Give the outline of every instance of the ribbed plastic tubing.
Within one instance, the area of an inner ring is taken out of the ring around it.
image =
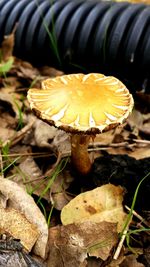
[[[100,72],[106,75],[113,75],[119,78],[126,83],[134,90],[142,90],[149,93],[150,81],[150,6],[142,4],[132,4],[128,2],[120,2],[92,0],[0,0],[0,45],[5,36],[10,34],[14,29],[15,35],[15,40],[14,55],[40,66],[45,65],[54,66],[68,72],[82,72],[86,73],[93,72]]]

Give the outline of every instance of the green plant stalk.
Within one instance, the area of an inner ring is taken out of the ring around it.
[[[63,159],[58,165],[54,171],[50,179],[49,180],[49,181],[46,187],[43,191],[38,200],[37,203],[37,205],[42,198],[47,192],[51,187],[53,183],[57,177],[60,172],[64,169],[68,161],[68,157],[67,159]]]
[[[130,210],[129,215],[128,213],[127,218],[122,231],[121,233],[121,237],[122,236],[126,228],[130,221],[133,214],[133,212],[136,201],[138,193],[139,190],[141,185],[145,180],[145,179],[149,177],[147,176],[150,176],[150,171],[147,175],[142,178],[137,187],[135,191],[133,199]]]
[[[50,227],[50,225],[52,214],[54,207],[54,206],[53,204],[49,213],[49,215],[47,221],[48,227]]]
[[[39,205],[40,205],[43,211],[44,216],[47,221],[47,217],[46,210],[42,202],[40,201],[39,200]]]
[[[18,125],[16,130],[19,130],[23,128],[23,113],[16,100],[14,98],[14,102],[18,110],[19,118]]]
[[[143,228],[145,227],[142,228],[133,230],[129,230],[127,234],[126,235],[126,239],[127,245],[130,250],[131,251],[135,254],[137,254],[135,250],[130,246],[130,242],[131,234],[135,234],[145,231],[143,232],[150,231],[150,228]]]
[[[6,145],[2,147],[1,151],[3,156],[5,157],[3,158],[9,162],[9,166],[8,164],[5,168],[2,169],[4,170],[1,170],[1,174],[3,174],[4,176],[5,171],[11,167],[12,166],[16,169],[19,174],[21,174],[22,177],[24,182],[26,181],[25,178],[26,177],[24,173],[20,170],[21,169],[14,164],[22,157],[20,156],[18,157],[13,160],[13,161],[9,159],[9,155],[8,157],[9,151],[9,144],[7,143]],[[26,185],[26,191],[28,192],[29,190]],[[9,178],[10,180],[10,177],[6,177]]]
[[[2,146],[1,150],[3,157],[4,155],[4,160],[6,160],[10,157],[8,157],[9,151],[9,144],[8,143],[6,144],[3,146]],[[2,140],[1,142],[1,146],[3,144]]]
[[[48,35],[52,45],[52,48],[60,65],[61,67],[61,61],[58,49],[57,39],[56,36],[55,29],[54,14],[51,14],[52,18],[52,31],[51,33],[46,22],[43,16],[42,12],[40,12],[40,15],[42,19],[43,24]],[[52,6],[53,1],[50,1],[50,6]],[[36,0],[37,4],[38,8],[39,8],[38,2]]]
[[[40,75],[36,77],[31,83],[29,87],[30,90],[36,83],[36,82],[40,80]]]
[[[19,157],[18,157],[12,161],[8,166],[3,169],[3,175],[5,171],[13,165],[15,164],[13,163],[15,163],[21,158]]]

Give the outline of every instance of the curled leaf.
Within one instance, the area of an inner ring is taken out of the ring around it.
[[[12,181],[7,179],[1,178],[0,179],[0,191],[1,195],[6,196],[8,201],[7,203],[7,207],[12,208],[16,210],[21,212],[25,216],[28,221],[36,226],[40,234],[35,244],[34,249],[34,253],[44,258],[46,253],[48,237],[48,227],[45,219],[43,215],[31,196],[22,188],[19,185]]]

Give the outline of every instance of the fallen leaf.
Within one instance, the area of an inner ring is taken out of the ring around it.
[[[93,190],[82,193],[77,196],[72,200],[62,209],[61,216],[61,220],[64,225],[66,225],[72,223],[76,223],[88,221],[97,222],[107,221],[108,222],[118,223],[118,231],[119,233],[122,229],[125,222],[126,215],[123,209],[122,203],[123,199],[123,188],[111,184],[107,184]]]
[[[20,78],[31,80],[36,80],[40,75],[40,74],[37,68],[33,67],[29,62],[24,61],[20,59],[15,58],[15,60],[13,68],[11,71],[13,73],[18,74],[16,75]]]
[[[138,160],[141,159],[147,158],[150,157],[150,145],[148,145],[142,148],[137,148],[133,151],[128,154],[132,157],[133,157]]]
[[[20,100],[17,98],[20,98],[20,96],[16,94],[12,94],[4,93],[0,92],[0,102],[2,102],[7,105],[7,109],[8,107],[9,106],[11,110],[11,114],[17,117],[18,119],[20,115],[19,114],[19,108],[21,111],[22,104]]]
[[[134,128],[140,129],[138,128],[141,127],[143,124],[143,114],[139,111],[135,109],[133,111],[127,120],[127,122],[133,132]]]
[[[6,141],[11,139],[14,135],[16,131],[12,129],[8,128],[10,129],[6,128],[4,128],[0,126],[0,142],[2,143]]]
[[[11,76],[7,76],[6,78],[5,76],[5,83],[2,85],[5,86],[1,88],[1,92],[4,93],[15,93],[17,90],[18,88],[19,90],[22,85],[18,78],[16,77]]]
[[[108,258],[110,254],[112,249],[116,244],[118,237],[116,229],[116,224],[107,222],[102,222],[98,223],[92,222],[85,222],[78,224],[71,224],[64,226],[59,226],[50,228],[49,233],[49,241],[50,251],[48,259],[48,267],[55,267],[59,266],[70,267],[70,266],[77,267],[81,266],[80,264],[84,262],[88,255],[98,257],[104,260]]]
[[[59,192],[61,193],[55,193],[51,194],[51,200],[55,209],[59,210],[63,210],[62,209],[66,204],[68,204],[68,202],[73,198],[69,196],[64,192]]]
[[[53,153],[66,154],[70,153],[71,149],[70,142],[70,136],[63,131],[56,128],[52,126],[50,126],[46,123],[38,119],[35,121],[34,128],[34,132],[35,142],[38,147],[43,147],[51,149],[51,150],[55,152]]]
[[[43,192],[47,185],[47,180],[46,182],[43,178],[43,174],[42,172],[34,160],[33,157],[29,156],[28,156],[19,164],[18,168],[20,169],[22,175],[20,175],[20,171],[18,176],[17,173],[13,179],[13,181],[17,182],[19,185],[25,189],[25,188],[29,188],[30,192],[31,191],[38,196],[42,195],[41,194],[41,192]],[[48,192],[44,194],[43,198],[44,198],[49,201],[49,190]]]
[[[103,145],[107,145],[111,144],[115,137],[117,135],[121,134],[122,130],[122,127],[120,126],[116,127],[118,128],[112,129],[109,131],[104,132],[104,133],[99,134],[98,133],[94,139],[93,146],[96,146],[97,143]],[[92,145],[92,142],[91,143]]]
[[[42,147],[51,148],[52,146],[51,144],[58,130],[55,127],[51,126],[50,126],[46,123],[38,119],[37,119],[34,124],[34,132],[35,142],[38,147]]]
[[[61,71],[51,67],[47,66],[44,66],[39,69],[41,75],[44,76],[53,77],[60,76],[64,74],[65,73]]]
[[[18,239],[19,239],[21,243],[25,248],[26,250],[30,252],[35,243],[38,238],[39,234],[39,232],[35,224],[32,224],[24,217],[25,216],[16,210],[8,208],[9,209],[0,208],[0,233],[9,233],[13,238]]]
[[[42,176],[42,172],[34,160],[31,156],[29,156],[23,160],[20,164],[19,167],[22,172],[28,177],[32,176],[33,179],[36,179],[41,177]]]
[[[85,259],[85,263],[87,263],[82,267],[101,267],[103,263],[103,261],[94,257],[89,257],[86,261]]]
[[[128,119],[128,124],[131,128],[132,132],[136,130],[134,129],[139,129],[137,130],[141,132],[142,133],[146,133],[144,134],[149,135],[150,133],[150,115],[146,116],[137,110],[134,110]]]
[[[150,145],[147,144],[146,146],[146,143],[144,147],[139,147],[137,146],[131,150],[129,150],[129,148],[125,146],[123,147],[114,147],[116,148],[111,147],[105,150],[106,151],[111,155],[127,155],[131,157],[133,157],[138,160],[141,159],[143,159],[147,157],[150,157]]]
[[[141,263],[137,261],[137,255],[132,254],[127,256],[126,256],[124,260],[120,265],[120,267],[143,267],[145,266]]]
[[[112,259],[112,261],[106,266],[109,267],[120,267],[120,265],[123,261],[125,258],[124,254],[124,250],[123,248],[117,259]]]
[[[58,153],[64,155],[64,156],[69,154],[70,156],[71,152],[71,145],[70,138],[69,134],[65,133],[65,131],[59,130],[56,133],[56,134],[51,145],[53,146],[53,149],[58,151]]]
[[[0,119],[1,123],[0,126],[3,128],[14,129],[16,130],[17,125],[18,121],[17,120],[15,116],[14,118],[15,114],[14,115],[13,110],[11,108],[11,106],[10,106],[5,103],[2,103],[1,101],[0,106],[0,112],[1,114]],[[4,110],[8,109],[7,110],[7,111]]]
[[[58,210],[62,210],[62,209],[73,197],[67,194],[66,190],[69,187],[73,180],[73,178],[70,173],[71,172],[66,169],[64,169],[56,178],[53,183],[50,189],[50,197],[51,201],[56,209]]]
[[[33,199],[30,195],[27,194],[27,192],[14,182],[5,178],[0,178],[0,193],[6,197],[8,199],[7,203],[7,207],[12,208],[21,212],[25,216],[28,221],[36,226],[40,234],[34,247],[34,253],[41,256],[43,258],[45,257],[46,253],[48,237],[48,228],[47,224],[43,215],[35,203]]]
[[[12,31],[14,32],[9,35],[5,36],[1,46],[1,50],[2,56],[3,61],[7,61],[9,57],[11,57],[13,53],[14,46],[14,42],[15,36],[14,31]]]

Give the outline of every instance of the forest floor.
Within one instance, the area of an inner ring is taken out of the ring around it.
[[[48,125],[37,118],[32,112],[26,97],[29,88],[40,88],[43,80],[52,77],[63,75],[63,72],[47,66],[40,68],[35,68],[29,63],[16,58],[12,55],[14,38],[11,34],[3,43],[1,50],[2,59],[0,63],[0,169],[1,173],[0,182],[0,266],[16,266],[81,267],[99,267],[103,266],[114,267],[137,267],[150,266],[150,132],[150,96],[143,93],[134,94],[135,105],[134,110],[125,124],[105,133],[97,135],[95,139],[90,141],[89,152],[93,164],[91,173],[85,178],[76,174],[71,165],[70,160],[71,151],[69,134]]]

